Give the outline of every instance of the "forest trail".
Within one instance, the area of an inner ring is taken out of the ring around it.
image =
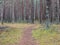
[[[32,36],[32,31],[36,25],[30,25],[32,26],[28,26],[26,29],[25,27],[22,38],[20,41],[20,44],[18,45],[38,45],[38,44],[34,39]]]

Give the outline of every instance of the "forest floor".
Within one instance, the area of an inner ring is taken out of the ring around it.
[[[33,24],[32,25],[24,29],[23,35],[19,45],[38,45],[38,44],[34,38],[32,36],[32,30],[37,26]]]
[[[20,42],[21,37],[22,39],[22,35],[24,31],[24,29],[32,25],[33,24],[24,24],[20,23],[22,24],[15,23],[17,24],[13,23],[15,24],[9,23],[4,23],[4,25],[1,25],[0,23],[0,45],[18,45]]]
[[[47,30],[44,26],[40,25],[41,26],[32,31],[32,35],[35,39],[35,41],[36,39],[39,44],[40,45],[60,45],[60,25],[52,24],[50,28],[48,29]]]
[[[7,23],[7,24],[6,23],[3,25],[0,24],[0,26],[2,27],[2,26],[5,27],[6,26],[7,28],[3,30],[3,31],[0,29],[1,30],[0,32],[0,45],[60,45],[60,25],[55,25],[54,23],[49,29],[46,29],[44,25],[41,25],[41,24],[23,24],[22,22],[21,24],[17,23],[16,24]],[[2,31],[2,32],[1,32]]]

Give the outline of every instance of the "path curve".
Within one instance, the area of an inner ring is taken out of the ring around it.
[[[21,41],[19,45],[38,45],[32,36],[32,31],[36,25],[32,25],[24,29],[23,35]]]

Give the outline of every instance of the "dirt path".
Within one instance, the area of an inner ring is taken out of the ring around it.
[[[32,25],[30,26],[26,28],[25,28],[23,33],[24,33],[22,37],[21,41],[19,45],[38,45],[32,36],[32,31],[36,25]]]

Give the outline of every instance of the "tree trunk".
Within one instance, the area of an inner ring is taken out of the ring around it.
[[[26,0],[23,0],[24,6],[24,22],[26,22]]]
[[[57,1],[57,23],[59,23],[59,0],[55,0]]]
[[[12,23],[16,22],[15,21],[14,9],[14,6],[15,0],[12,0]]]
[[[50,25],[50,21],[49,14],[50,16],[49,11],[50,11],[49,8],[49,3],[47,2],[50,2],[46,0],[46,28],[48,29]]]
[[[36,0],[34,0],[34,21],[35,23],[36,15]]]
[[[37,13],[38,18],[38,22],[40,22],[40,0],[37,0],[37,11],[38,15]]]
[[[3,13],[4,5],[4,1],[0,1],[3,3],[0,4],[1,6],[1,24],[3,24]]]
[[[34,0],[31,0],[31,18],[33,24],[34,22]]]

